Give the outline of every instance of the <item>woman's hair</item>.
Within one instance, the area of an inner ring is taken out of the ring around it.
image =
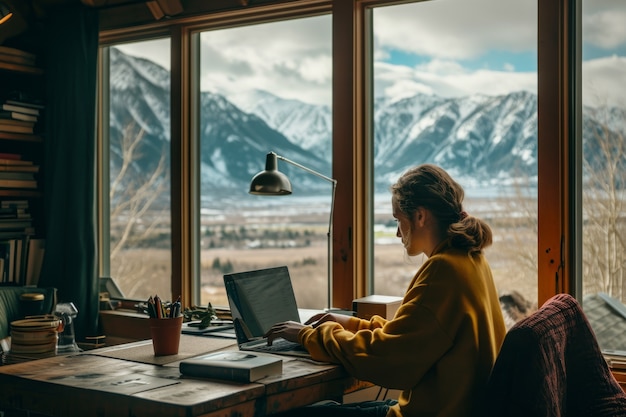
[[[468,215],[463,209],[464,190],[446,171],[436,165],[424,164],[406,171],[390,189],[401,213],[412,220],[416,211],[420,207],[428,209],[435,217],[439,225],[450,239],[452,246],[465,249],[469,252],[478,252],[492,244],[492,232],[490,226],[478,218]]]

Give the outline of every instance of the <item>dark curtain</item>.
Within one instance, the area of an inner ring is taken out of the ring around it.
[[[81,5],[77,5],[49,12],[43,29],[45,46],[46,92],[44,164],[44,198],[46,246],[39,286],[50,286],[58,288],[58,302],[73,302],[79,311],[73,325],[77,341],[97,334],[99,302],[96,263],[95,163],[96,159],[95,127],[98,35],[97,11]]]

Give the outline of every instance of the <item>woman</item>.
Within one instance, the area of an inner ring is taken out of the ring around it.
[[[492,367],[505,335],[505,327],[490,267],[483,255],[483,249],[492,243],[491,228],[480,219],[468,215],[463,209],[464,190],[442,169],[433,165],[421,165],[408,171],[391,187],[393,215],[398,223],[397,234],[409,256],[424,254],[428,257],[413,279],[394,318],[390,321],[374,315],[369,321],[349,316],[326,314],[316,315],[304,325],[292,322],[278,323],[266,334],[271,340],[280,337],[302,343],[316,360],[341,364],[354,377],[388,388],[402,390],[398,401],[347,405],[307,407],[297,411],[296,415],[343,416],[395,416],[399,417],[446,416],[470,416],[477,408]]]

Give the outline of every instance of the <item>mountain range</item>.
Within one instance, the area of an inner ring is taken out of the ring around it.
[[[461,98],[447,98],[421,94],[400,100],[377,99],[374,106],[374,154],[376,190],[384,191],[407,168],[422,163],[435,163],[446,169],[465,186],[509,187],[515,183],[536,184],[538,139],[537,130],[537,95],[521,91],[498,96],[475,95]],[[253,175],[263,169],[267,152],[272,151],[331,177],[332,111],[330,107],[308,104],[297,100],[280,98],[266,91],[257,90],[227,97],[216,93],[201,92],[199,99],[199,120],[201,179],[202,194],[225,195],[234,187],[245,187]],[[169,72],[151,61],[127,55],[112,47],[110,53],[110,109],[111,173],[117,173],[122,165],[122,139],[131,129],[142,134],[142,147],[132,163],[133,170],[138,174],[151,172],[163,154],[168,152],[170,137],[170,81]],[[626,110],[613,108],[583,112],[583,137],[593,138],[596,131],[623,138]],[[305,172],[281,162],[280,170],[311,190],[327,193],[327,184]],[[593,154],[595,147],[590,140],[584,139],[585,152]]]

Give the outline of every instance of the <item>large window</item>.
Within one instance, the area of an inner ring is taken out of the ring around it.
[[[569,38],[577,30],[557,30],[568,16],[564,2],[522,2],[514,5],[490,0],[416,2],[319,0],[278,2],[263,6],[251,5],[217,11],[207,1],[207,15],[181,16],[126,30],[113,23],[102,32],[105,81],[103,115],[107,144],[103,151],[105,191],[102,273],[114,277],[128,297],[141,299],[158,291],[182,293],[190,303],[224,304],[221,276],[226,272],[286,264],[290,269],[302,306],[326,307],[326,239],[331,185],[279,160],[279,169],[291,177],[294,194],[282,197],[260,197],[247,194],[248,180],[264,167],[266,153],[273,151],[338,180],[333,247],[334,293],[344,307],[367,292],[401,294],[422,260],[404,261],[404,251],[396,240],[390,218],[388,186],[409,166],[422,162],[441,163],[467,189],[466,209],[493,225],[496,241],[486,252],[501,292],[519,291],[525,299],[542,303],[550,294],[569,289],[560,275],[574,256],[567,215],[572,202],[569,169],[575,166],[569,155],[568,113],[571,108],[570,81]],[[596,134],[593,145],[585,138],[585,181],[610,166],[620,168],[608,175],[616,192],[624,187],[618,173],[624,168],[601,154],[602,137],[610,138],[609,157],[622,155],[617,138],[623,139],[623,104],[610,102],[608,93],[618,93],[623,72],[624,39],[619,30],[624,7],[609,1],[585,2],[583,75],[586,131]],[[607,281],[621,275],[618,207],[594,206],[622,198],[585,182],[584,239],[597,245],[591,251],[585,242],[585,294],[605,292],[622,301],[621,287]],[[602,268],[602,285],[590,277]],[[119,88],[133,92],[117,100]],[[115,64],[120,55],[128,65]]]
[[[626,17],[626,3],[607,0],[584,0],[582,11],[583,38],[582,47],[582,149],[583,251],[582,274],[585,310],[591,321],[602,348],[626,350],[626,268],[626,97],[623,91],[626,78],[626,35],[623,30]]]
[[[466,190],[466,211],[489,222],[494,232],[494,245],[486,250],[501,295],[514,295],[517,302],[525,300],[524,306],[537,303],[537,30],[536,2],[520,2],[515,5],[483,0],[424,2],[374,9],[374,138],[375,236],[374,293],[401,295],[424,258],[405,259],[391,214],[389,187],[407,168],[423,163],[435,163],[449,171]]]

